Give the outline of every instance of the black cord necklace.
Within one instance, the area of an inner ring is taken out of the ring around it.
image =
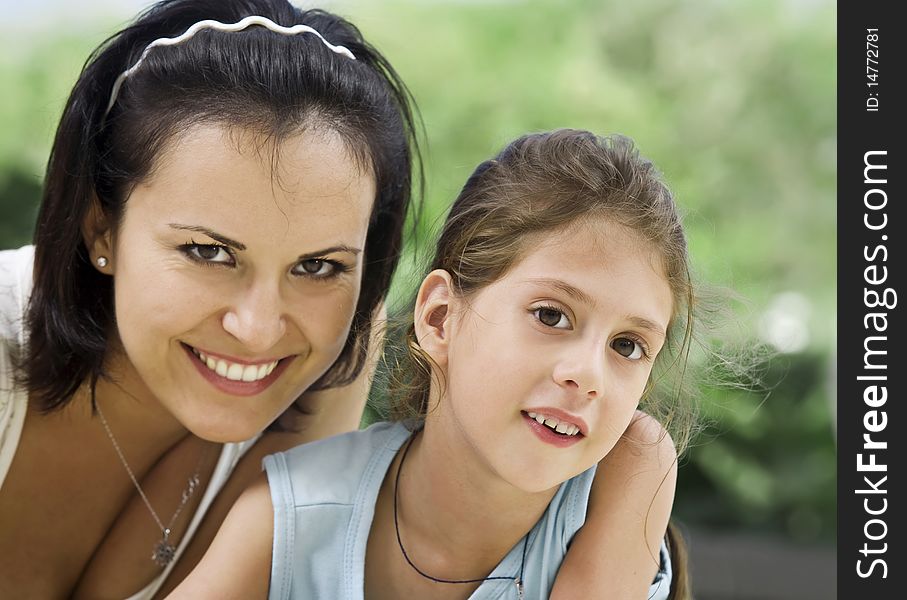
[[[416,431],[409,438],[401,458],[395,478],[393,502],[395,533],[402,555],[408,564],[421,576],[438,583],[453,584],[464,584],[482,582],[492,580],[512,580],[516,585],[519,598],[523,600],[523,573],[527,549],[528,533],[524,538],[523,542],[522,557],[519,577],[515,578],[504,576],[500,576],[461,580],[453,580],[434,577],[424,572],[415,565],[409,557],[403,545],[398,522],[398,489],[400,476],[405,459],[418,431]]]

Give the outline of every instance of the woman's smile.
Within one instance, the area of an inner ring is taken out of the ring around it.
[[[293,355],[271,360],[253,361],[241,361],[203,351],[183,343],[183,347],[187,352],[189,359],[205,380],[221,391],[234,395],[247,396],[259,394],[274,383],[298,355]]]
[[[362,270],[362,256],[375,192],[372,178],[363,177],[339,137],[327,131],[312,131],[280,141],[281,161],[276,167],[245,147],[232,142],[229,131],[215,125],[192,127],[161,160],[153,176],[134,190],[117,233],[111,265],[114,275],[116,316],[128,368],[133,369],[151,397],[163,404],[188,430],[208,440],[223,441],[246,440],[270,424],[332,365],[343,349],[354,314]]]

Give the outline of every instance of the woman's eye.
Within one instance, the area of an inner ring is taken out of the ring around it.
[[[551,328],[568,329],[571,327],[569,320],[565,314],[561,311],[550,307],[540,307],[533,311],[537,319],[544,325]]]
[[[645,353],[642,345],[638,342],[630,338],[623,337],[613,340],[611,343],[612,348],[627,359],[634,360],[638,360],[644,357]]]
[[[322,259],[309,259],[300,262],[295,270],[296,274],[310,276],[318,278],[327,278],[334,274],[338,267],[332,262]]]
[[[225,246],[214,244],[207,245],[203,244],[193,244],[186,247],[187,251],[191,257],[201,262],[213,263],[230,264],[233,262],[233,258]]]

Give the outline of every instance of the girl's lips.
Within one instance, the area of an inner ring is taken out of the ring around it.
[[[240,396],[254,396],[264,391],[275,382],[294,359],[295,355],[279,359],[276,365],[270,373],[263,378],[253,381],[232,380],[220,375],[205,364],[196,353],[194,349],[186,344],[182,345],[189,359],[203,377],[218,390],[231,395]],[[242,364],[259,364],[243,362]]]
[[[537,422],[536,420],[528,416],[527,412],[522,412],[521,415],[527,425],[530,429],[541,441],[556,447],[563,448],[571,446],[577,443],[583,439],[584,435],[580,433],[570,436],[557,433],[550,428]]]
[[[578,416],[555,407],[534,407],[524,409],[523,412],[528,413],[530,412],[551,417],[561,422],[568,423],[579,428],[579,433],[584,436],[589,435],[589,428],[585,420]]]

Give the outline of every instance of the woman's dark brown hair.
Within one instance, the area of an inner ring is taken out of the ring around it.
[[[66,104],[52,148],[35,235],[34,287],[26,316],[27,344],[19,355],[20,377],[36,405],[47,412],[65,405],[84,382],[97,382],[115,327],[111,279],[92,268],[80,229],[90,210],[99,210],[115,227],[126,209],[131,191],[150,174],[166,145],[183,129],[202,123],[241,128],[260,134],[275,144],[305,128],[326,128],[338,134],[364,171],[375,176],[377,191],[366,242],[363,281],[351,331],[339,359],[314,387],[338,386],[355,378],[364,362],[372,314],[386,294],[400,254],[403,224],[410,204],[413,167],[420,164],[411,96],[390,65],[348,21],[321,10],[299,10],[284,0],[166,0],[151,7],[132,24],[108,39],[88,60]],[[135,64],[148,44],[158,38],[179,36],[195,23],[208,18],[231,24],[251,15],[263,16],[284,27],[303,23],[317,30],[331,43],[349,48],[356,60],[332,52],[314,35],[281,35],[256,25],[238,33],[204,30],[178,45],[155,48],[123,85],[108,115],[106,111],[116,77]]]

